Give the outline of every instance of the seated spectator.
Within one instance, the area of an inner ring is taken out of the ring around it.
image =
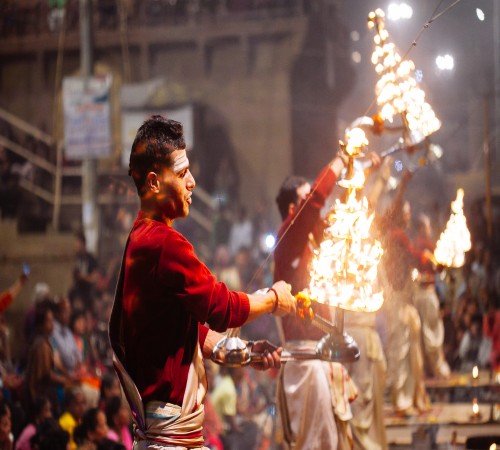
[[[233,264],[230,252],[228,247],[224,245],[220,245],[216,248],[213,265],[213,271],[218,280],[226,284],[231,290],[240,290],[245,289],[243,288],[239,272],[236,266]]]
[[[25,315],[24,328],[24,336],[27,343],[31,343],[34,337],[35,329],[34,323],[35,319],[35,315],[36,305],[45,301],[51,301],[52,297],[49,285],[44,282],[37,282],[33,290],[32,302],[27,311]]]
[[[113,371],[104,374],[101,381],[100,398],[99,403],[100,409],[104,410],[106,404],[108,400],[114,397],[121,397],[121,390],[119,381],[116,375]]]
[[[93,407],[97,406],[99,399],[100,379],[101,367],[92,344],[92,335],[88,331],[88,322],[87,313],[82,311],[78,311],[71,317],[71,328],[79,354],[80,363],[77,369],[77,376],[81,383],[81,387],[85,394],[88,406]]]
[[[231,375],[232,369],[225,367],[221,367],[219,376],[216,378],[214,388],[210,396],[213,406],[219,417],[222,421],[224,430],[221,438],[225,448],[230,449],[233,441],[232,435],[240,430],[239,429],[236,419],[237,411],[237,393],[234,381]]]
[[[69,436],[67,432],[62,429],[54,419],[46,419],[38,425],[36,433],[31,440],[31,448],[38,450],[67,450],[68,448]]]
[[[465,332],[462,338],[459,346],[460,370],[464,372],[469,372],[473,366],[486,367],[488,364],[491,351],[491,341],[483,336],[482,329],[482,320],[481,316],[475,316],[472,320],[469,327]]]
[[[35,337],[28,351],[26,374],[27,402],[29,410],[31,409],[35,398],[38,396],[45,396],[49,398],[53,404],[54,408],[58,409],[58,403],[57,390],[58,386],[68,386],[72,381],[69,377],[60,374],[56,372],[54,354],[52,347],[49,340],[54,328],[54,318],[52,310],[52,306],[50,302],[43,302],[37,305],[35,313]]]
[[[82,354],[78,348],[73,333],[70,328],[71,310],[71,304],[67,298],[60,298],[56,305],[54,328],[50,341],[55,354],[57,354],[62,364],[62,372],[66,374],[74,373],[82,363]]]
[[[86,402],[84,394],[80,388],[74,388],[67,391],[65,400],[66,406],[65,411],[59,419],[59,424],[63,430],[67,431],[69,438],[69,449],[73,450],[77,448],[74,438],[74,430],[81,421],[86,408]]]
[[[126,450],[132,450],[133,444],[133,439],[130,432],[131,418],[129,408],[123,402],[121,397],[115,396],[107,400],[105,407],[105,412],[109,430],[107,437],[113,441],[122,444]]]
[[[46,397],[37,397],[34,402],[33,409],[29,412],[31,416],[30,421],[26,427],[24,428],[16,442],[15,450],[31,450],[34,448],[31,443],[31,440],[37,432],[37,428],[44,420],[52,418],[52,410],[50,400]]]
[[[122,450],[124,449],[123,445],[112,441],[107,438],[107,435],[109,430],[104,412],[103,412],[97,408],[90,408],[84,415],[81,423],[75,430],[75,439],[79,450],[89,449],[105,449]]]
[[[1,401],[0,404],[0,450],[13,450],[13,440],[11,416],[10,408],[5,401]]]

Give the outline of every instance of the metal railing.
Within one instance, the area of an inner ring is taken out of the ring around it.
[[[0,145],[29,162],[37,169],[47,172],[52,178],[51,188],[37,184],[34,180],[20,178],[19,186],[52,206],[52,226],[54,230],[59,230],[62,206],[77,206],[82,204],[81,194],[63,194],[63,178],[68,177],[82,178],[82,170],[80,166],[64,167],[63,162],[63,154],[64,150],[62,141],[57,142],[49,135],[25,121],[5,110],[0,107],[0,117],[11,126],[21,131],[25,134],[47,145],[55,154],[55,162],[46,159],[5,136],[0,135]],[[192,193],[202,205],[201,209],[191,208],[190,215],[196,224],[209,234],[212,230],[212,217],[215,207],[215,202],[208,193],[198,186]],[[129,196],[118,196],[107,194],[98,194],[98,206],[117,204],[130,204],[137,203],[136,199],[132,200]],[[98,169],[98,176],[115,178],[126,177],[126,169]]]

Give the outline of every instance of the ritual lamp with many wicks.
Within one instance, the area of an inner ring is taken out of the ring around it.
[[[358,191],[363,188],[365,178],[362,170],[356,170],[353,160],[363,155],[363,149],[369,144],[364,132],[360,127],[346,130],[346,143],[341,142],[341,150],[347,158],[346,175],[337,184],[347,190],[343,200],[337,199],[327,216],[327,224],[320,247],[315,250],[310,266],[310,282],[308,287],[300,294],[314,302],[335,308],[335,327],[319,341],[317,349],[322,353],[333,356],[340,361],[353,361],[359,358],[359,350],[353,338],[344,332],[344,310],[363,312],[373,312],[378,310],[383,302],[383,293],[377,283],[377,268],[383,253],[380,242],[372,237],[370,231],[374,216],[369,210],[366,198],[358,198]],[[320,318],[316,315],[312,321],[317,323]]]
[[[451,204],[451,214],[445,229],[441,234],[436,246],[434,253],[435,258],[438,263],[446,267],[453,268],[458,268],[463,266],[465,262],[465,253],[471,249],[471,238],[470,233],[467,227],[466,218],[463,212],[463,203],[464,193],[463,189],[458,189],[456,199]]]
[[[430,105],[425,99],[425,92],[420,88],[414,75],[415,67],[413,61],[401,58],[394,43],[389,41],[389,34],[385,26],[385,15],[382,9],[377,9],[368,15],[368,27],[375,30],[376,34],[374,38],[375,48],[372,54],[371,60],[379,77],[375,88],[379,110],[379,115],[382,120],[393,122],[395,116],[400,116],[404,126],[411,132],[420,134],[425,137],[429,136],[440,128],[441,124]]]

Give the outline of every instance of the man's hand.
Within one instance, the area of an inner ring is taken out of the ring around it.
[[[281,365],[281,361],[280,356],[282,351],[282,347],[277,347],[272,344],[266,340],[258,340],[260,341],[255,341],[252,347],[252,353],[262,354],[263,360],[260,362],[254,362],[250,364],[253,369],[260,370],[267,370],[273,368],[279,368]]]
[[[277,300],[278,304],[274,314],[278,316],[282,316],[291,313],[295,313],[296,309],[296,301],[295,297],[291,293],[291,285],[283,281],[277,281],[272,287],[277,296]]]
[[[380,157],[377,153],[372,151],[368,155],[368,159],[370,160],[372,168],[378,168],[381,164],[382,161]]]

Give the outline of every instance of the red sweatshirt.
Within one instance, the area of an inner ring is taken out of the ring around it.
[[[198,339],[202,346],[208,330],[202,324],[206,323],[216,331],[224,331],[228,328],[241,326],[249,316],[249,301],[246,294],[231,291],[222,283],[218,282],[205,265],[198,259],[191,244],[178,232],[164,223],[148,219],[140,212],[131,231],[125,254],[122,278],[115,299],[116,304],[122,301],[121,315],[123,363],[138,388],[144,404],[151,400],[163,401],[181,405],[186,387],[188,373]],[[110,324],[110,335],[112,342],[119,340],[115,327]],[[124,288],[119,292],[121,284]]]
[[[313,248],[309,241],[309,234],[314,233],[316,237],[322,238],[322,222],[320,213],[328,196],[335,186],[336,177],[329,164],[321,171],[316,180],[309,199],[299,215],[289,215],[282,224],[278,234],[278,242],[285,233],[285,235],[275,250],[274,257],[275,262],[274,281],[283,280],[292,285],[292,293],[295,294],[308,286],[310,280],[308,267],[313,254]],[[318,340],[324,335],[322,331],[306,322],[292,315],[288,315],[282,318],[286,340]],[[302,204],[296,210],[300,211]],[[319,314],[325,316],[324,312]]]

